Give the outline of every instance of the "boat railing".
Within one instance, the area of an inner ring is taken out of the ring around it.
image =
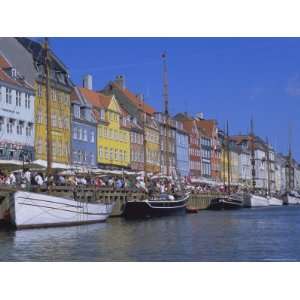
[[[103,187],[97,187],[94,185],[85,185],[71,186],[67,185],[57,186],[51,186],[47,187],[46,185],[40,186],[28,186],[28,187],[13,185],[4,185],[0,185],[0,192],[5,193],[9,193],[14,192],[19,190],[31,192],[42,193],[47,193],[57,197],[76,198],[76,200],[84,202],[92,202],[111,203],[117,201],[125,202],[129,199],[136,200],[141,200],[145,198],[145,193],[138,189],[134,188],[125,188]]]

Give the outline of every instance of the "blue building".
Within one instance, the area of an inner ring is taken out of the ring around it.
[[[176,121],[176,151],[177,169],[178,173],[179,172],[180,176],[184,177],[189,176],[190,171],[189,162],[189,143],[188,134],[184,131],[183,127],[183,123],[179,121]]]
[[[71,102],[72,108],[71,112],[72,116],[71,121],[72,134],[71,145],[71,156],[72,164],[77,166],[92,167],[97,167],[97,131],[96,122],[92,114],[92,108],[81,94],[79,89],[75,87],[72,92],[71,97]]]
[[[34,88],[27,82],[25,77],[19,71],[0,51],[0,160],[11,160],[32,161],[34,158],[34,105],[35,97]]]

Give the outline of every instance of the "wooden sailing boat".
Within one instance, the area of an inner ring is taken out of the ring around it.
[[[225,142],[226,140],[225,145],[226,147],[224,153],[224,157],[226,153],[227,159],[227,191],[227,195],[213,199],[212,199],[208,208],[208,209],[217,210],[233,209],[242,208],[243,206],[243,200],[241,196],[237,194],[232,194],[231,191],[231,163],[230,148],[229,127],[228,121],[227,121],[226,125]],[[225,181],[225,173],[224,175],[224,183]],[[226,172],[224,168],[224,173]],[[225,167],[225,163],[224,161],[224,165]]]
[[[283,205],[283,200],[277,198],[273,196],[272,197],[271,190],[270,165],[270,149],[268,139],[267,137],[266,142],[266,149],[267,167],[267,198],[270,206],[279,206]]]
[[[124,212],[123,214],[125,218],[133,219],[157,216],[172,215],[172,214],[185,211],[187,201],[189,198],[189,194],[171,195],[169,190],[165,193],[161,193],[157,195],[149,196],[149,194],[147,199],[141,201],[137,200],[131,200],[126,202]],[[168,152],[168,137],[169,117],[168,102],[169,104],[168,95],[167,68],[166,59],[166,52],[162,56],[163,61],[164,77],[163,91],[165,108],[164,111],[166,133],[165,142],[166,164],[166,172],[168,178],[170,176],[170,172]]]
[[[252,174],[252,192],[245,195],[244,202],[244,206],[247,207],[261,207],[268,206],[269,202],[267,198],[257,194],[256,191],[256,180],[255,159],[255,144],[254,146],[255,141],[254,128],[253,119],[251,119],[251,122],[250,127],[251,127],[249,139],[250,141],[251,156]]]
[[[35,192],[31,192],[20,190],[12,193],[8,199],[9,207],[7,221],[17,229],[28,228],[60,226],[86,224],[100,222],[104,221],[108,218],[112,211],[113,203],[105,204],[96,202],[96,198],[91,202],[82,201],[76,198],[76,188],[74,191],[73,197],[69,198],[53,196],[50,184],[50,179],[52,175],[52,138],[51,113],[50,94],[51,82],[49,74],[51,67],[51,60],[50,51],[47,37],[42,50],[44,61],[44,72],[43,81],[46,87],[46,102],[47,124],[46,130],[47,138],[47,182],[48,188],[47,193]]]
[[[289,127],[289,146],[286,167],[287,174],[286,175],[286,192],[283,199],[284,204],[289,205],[300,204],[300,199],[298,193],[297,193],[293,190],[294,188],[294,179],[293,160],[292,156],[291,135],[292,135],[291,131],[291,127]]]

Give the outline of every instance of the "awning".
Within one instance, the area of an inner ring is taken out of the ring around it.
[[[19,168],[23,166],[23,162],[18,160],[0,160],[0,169],[7,170],[16,170],[21,169]]]
[[[46,169],[47,167],[47,161],[43,160],[36,160],[28,164],[27,162],[26,166],[32,168],[37,168]],[[52,169],[61,170],[69,170],[73,168],[69,165],[61,163],[52,162]]]

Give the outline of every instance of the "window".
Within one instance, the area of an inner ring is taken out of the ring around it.
[[[86,141],[87,141],[87,130],[85,129],[83,129],[83,140]]]
[[[20,91],[16,91],[16,106],[21,106],[21,92]]]
[[[9,134],[13,132],[12,128],[12,124],[13,123],[9,122],[7,124],[7,133]]]
[[[110,160],[113,160],[113,150],[114,149],[110,148]]]
[[[57,116],[54,112],[51,116],[51,124],[53,127],[57,127]],[[26,100],[25,101],[26,103]]]
[[[93,164],[94,164],[94,159],[95,161],[94,155],[91,151],[90,156],[90,163]]]
[[[77,136],[80,141],[82,138],[82,129],[78,127],[77,132]]]
[[[37,113],[37,123],[40,123],[41,125],[42,121],[42,110],[40,109]]]
[[[105,120],[105,111],[106,110],[102,109],[100,111],[100,118],[101,120]]]
[[[37,144],[37,151],[40,155],[42,153],[42,149],[43,143],[41,139],[38,139]]]
[[[37,93],[38,97],[42,97],[42,85],[39,84],[38,86]]]
[[[25,93],[25,108],[30,109],[30,95],[27,93]]]
[[[103,149],[101,145],[99,148],[99,158],[101,159],[103,156]]]
[[[26,136],[29,137],[32,135],[32,127],[30,126],[26,126]]]
[[[108,159],[108,149],[109,148],[105,147],[105,159]]]
[[[118,157],[117,153],[117,149],[115,149],[114,152],[114,159],[117,160],[118,160],[118,158],[117,155]]]
[[[17,127],[17,133],[18,135],[22,135],[22,125],[18,124]]]
[[[91,135],[90,142],[93,143],[95,142],[95,135],[94,131],[91,131]]]
[[[6,88],[6,104],[12,104],[12,90],[8,88]]]
[[[104,127],[104,137],[107,137],[107,129],[108,128]]]

